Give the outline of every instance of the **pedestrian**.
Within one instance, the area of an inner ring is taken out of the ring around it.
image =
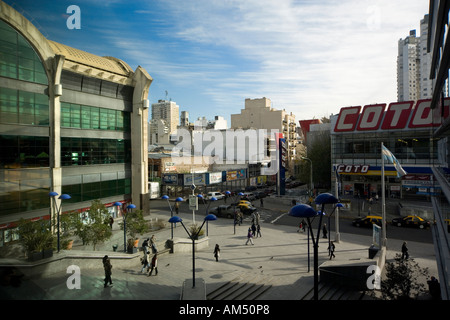
[[[105,274],[104,283],[104,288],[106,288],[109,282],[110,285],[114,284],[112,282],[111,276],[112,274],[112,266],[109,258],[106,254],[103,258],[103,265]]]
[[[144,253],[144,256],[145,254],[148,250],[149,242],[150,239],[148,237],[142,244],[142,249]]]
[[[261,232],[261,228],[259,223],[257,226],[257,232],[256,236],[257,238],[259,234],[259,237],[262,237]]]
[[[148,271],[149,265],[149,256],[150,252],[148,251],[144,251],[144,255],[145,256],[141,257],[141,265],[142,263],[141,273],[143,272],[146,267]]]
[[[329,246],[328,248],[330,257],[330,261],[333,258],[335,258],[334,252],[335,250],[335,246],[333,242],[331,241]]]
[[[215,248],[213,253],[216,260],[217,262],[220,255],[220,248],[218,244],[217,245],[216,243]]]
[[[247,246],[249,241],[252,245],[254,245],[253,240],[252,241],[253,236],[251,228],[249,228],[248,231],[247,238],[247,242],[245,243]]]
[[[110,216],[109,221],[110,228],[112,229],[113,227],[114,220],[112,216]]]
[[[179,213],[179,202],[176,202],[175,205],[176,214],[178,215]]]
[[[402,250],[402,254],[401,258],[402,260],[404,259],[408,259],[409,257],[408,249],[406,245],[407,243],[405,240],[402,245],[401,252]]]
[[[150,237],[150,245],[152,249],[152,253],[156,254],[157,252],[156,242],[156,238],[155,235],[152,235],[151,239]]]
[[[264,202],[262,197],[261,199],[260,197],[260,206],[263,207],[264,207],[264,203],[262,202]]]
[[[427,281],[429,289],[429,292],[432,297],[433,300],[441,300],[441,292],[439,283],[437,279],[433,276],[430,278],[432,279]]]
[[[305,231],[304,230],[303,223],[305,222],[303,220],[299,223],[299,227],[297,231],[298,232],[301,230]]]
[[[256,236],[256,225],[253,223],[251,227],[252,235],[255,236]]]
[[[323,226],[323,238],[327,239],[327,228],[325,223]]]
[[[148,276],[151,276],[152,273],[155,268],[155,275],[159,274],[158,273],[157,264],[157,253],[155,253],[151,261],[150,268],[151,268],[149,273]]]

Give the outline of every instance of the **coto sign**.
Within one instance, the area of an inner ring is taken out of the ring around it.
[[[367,173],[369,170],[370,166],[368,165],[349,165],[341,164],[336,167],[337,172],[341,174],[350,173]]]
[[[361,113],[361,107],[359,106],[341,108],[338,118],[335,125],[334,132],[361,131],[388,130],[399,129],[433,127],[439,126],[443,120],[447,118],[449,114],[450,98],[446,98],[441,111],[430,109],[431,100],[419,100],[413,108],[414,101],[396,102],[390,104],[386,111],[386,104],[365,105]]]

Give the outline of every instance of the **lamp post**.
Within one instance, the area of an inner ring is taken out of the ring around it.
[[[328,222],[328,226],[330,229],[330,233],[328,237],[328,248],[330,248],[331,240],[331,228],[330,221],[331,217],[336,210],[336,208],[338,213],[339,209],[339,208],[343,207],[343,204],[341,203],[337,203],[334,207],[332,212],[331,214],[327,216]],[[338,238],[338,229],[339,231],[338,224],[338,217],[336,214],[336,227],[335,225],[336,233],[336,238]]]
[[[51,191],[49,194],[49,198],[50,196],[53,200],[53,204],[56,209],[57,219],[57,251],[59,254],[60,250],[60,216],[62,204],[62,200],[59,207],[58,209],[55,198],[58,194],[57,192]],[[58,199],[63,200],[66,200],[71,199],[71,196],[67,194],[63,194],[59,196]]]
[[[297,205],[291,208],[288,214],[295,217],[307,218],[308,228],[311,233],[311,237],[313,245],[314,251],[314,300],[318,300],[318,242],[319,242],[322,220],[325,204],[334,204],[338,202],[338,199],[332,195],[328,193],[318,195],[314,200],[316,204],[321,204],[322,206],[320,213],[316,212],[311,206],[304,204]],[[319,216],[319,221],[317,235],[315,238],[311,226],[311,218],[315,218],[315,217]]]
[[[236,226],[237,222],[236,209],[236,197],[238,196],[242,197],[244,194],[241,192],[238,193],[238,194],[234,196],[233,200],[234,212],[234,234],[236,234]],[[229,191],[227,191],[225,192],[226,196],[231,196],[231,192]]]
[[[124,252],[127,252],[126,235],[126,218],[128,213],[132,211],[132,209],[136,208],[137,207],[133,204],[128,204],[126,208],[127,209],[124,213],[123,216],[124,234]]]
[[[208,205],[206,205],[205,200],[205,199],[202,194],[198,194],[197,197],[200,199],[202,199],[204,206],[205,204],[206,210],[205,215],[206,217],[209,213],[209,208],[212,200],[213,201],[217,201],[217,198],[215,197],[211,197],[209,200]],[[207,229],[206,234],[208,237],[208,220],[206,223],[206,231]]]
[[[314,196],[313,195],[314,186],[313,185],[313,167],[311,159],[302,156],[301,159],[310,162],[310,197]]]
[[[216,216],[212,214],[208,214],[204,219],[203,223],[202,224],[198,230],[197,228],[197,232],[192,234],[188,231],[184,224],[182,219],[178,216],[174,216],[169,219],[169,221],[171,224],[180,222],[187,233],[189,237],[192,241],[192,259],[193,279],[193,288],[195,288],[195,240],[197,239],[200,232],[205,223],[205,222],[217,220]]]
[[[170,204],[169,200],[169,196],[165,195],[160,198],[162,199],[166,199],[169,206],[170,211],[171,213],[171,217],[173,217],[173,209],[171,205]],[[175,202],[182,202],[183,200],[183,198],[179,197],[175,199]],[[171,225],[171,239],[173,239],[173,225]]]

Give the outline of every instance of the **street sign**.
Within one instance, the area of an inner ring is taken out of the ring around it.
[[[198,210],[198,197],[194,195],[189,195],[189,209],[192,210]]]
[[[195,190],[196,187],[195,184],[192,184],[190,188],[191,188],[192,191]]]

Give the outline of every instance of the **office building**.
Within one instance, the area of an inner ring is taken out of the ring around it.
[[[99,199],[113,210],[111,206],[113,202],[132,203],[138,208],[148,212],[148,171],[147,148],[148,90],[153,78],[140,66],[134,71],[123,61],[116,58],[99,56],[46,39],[30,21],[4,2],[0,2],[0,142],[2,149],[0,160],[0,246],[13,239],[15,223],[21,218],[32,219],[49,218],[55,215],[56,207],[50,205],[49,191],[70,195],[71,199],[64,200],[62,211],[84,210],[90,206],[92,200]],[[56,199],[57,208],[62,203]]]

